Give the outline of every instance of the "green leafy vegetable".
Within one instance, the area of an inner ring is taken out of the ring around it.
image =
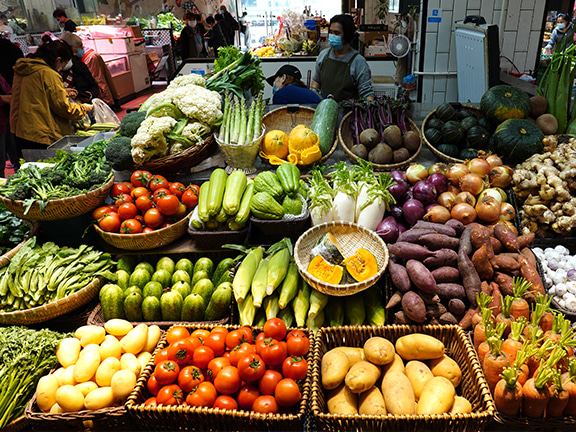
[[[3,204],[0,204],[0,254],[3,254],[12,249],[24,240],[30,231],[30,226],[19,218],[15,216],[5,208]]]

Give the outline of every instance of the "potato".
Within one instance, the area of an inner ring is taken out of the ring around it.
[[[84,397],[93,390],[97,388],[98,388],[98,384],[96,382],[92,381],[85,381],[87,382],[80,383],[75,385],[75,387],[81,391],[84,396]]]
[[[426,360],[439,358],[444,355],[444,344],[433,336],[415,333],[400,337],[395,343],[396,352],[405,360]]]
[[[345,385],[354,393],[360,393],[372,388],[380,376],[381,372],[379,367],[367,361],[360,361],[351,367],[345,377]]]
[[[148,333],[147,340],[145,346],[143,350],[144,351],[152,353],[156,347],[159,341],[161,336],[161,332],[160,328],[156,325],[148,326]]]
[[[118,336],[123,336],[129,333],[133,329],[133,325],[129,321],[122,319],[112,319],[107,321],[104,325],[106,332],[111,335]]]
[[[106,334],[105,328],[98,326],[90,326],[93,328],[88,329],[82,336],[80,340],[80,344],[84,347],[90,344],[95,344],[99,345],[104,341]]]
[[[414,392],[411,384],[407,376],[400,372],[394,371],[388,371],[384,377],[382,383],[382,392],[387,410],[389,414],[398,415],[412,415],[416,413],[416,404]]]
[[[121,367],[119,368],[122,370],[129,370],[133,372],[137,376],[139,376],[142,369],[140,363],[134,354],[126,353],[122,355],[120,362]]]
[[[438,359],[434,359],[429,362],[431,372],[435,376],[442,376],[446,378],[456,387],[460,384],[462,377],[462,372],[457,362],[448,356],[445,355]]]
[[[96,372],[95,377],[96,383],[101,387],[110,386],[110,384],[112,377],[117,371],[121,369],[121,361],[114,357],[109,357],[101,362]]]
[[[52,414],[59,414],[64,412],[58,403],[56,403],[50,408],[49,413]]]
[[[354,347],[336,347],[338,348],[334,348],[334,350],[338,350],[344,352],[347,356],[350,362],[350,367],[354,364],[358,362],[366,359],[365,357],[365,353],[363,349],[364,348]]]
[[[349,415],[353,415],[358,414],[358,398],[356,394],[352,393],[348,387],[343,382],[340,386],[332,390],[328,394],[327,399],[328,411],[330,414]]]
[[[74,365],[71,365],[64,369],[61,373],[57,375],[59,383],[59,386],[68,385],[75,385],[76,383],[75,379],[74,378]]]
[[[51,408],[56,402],[56,398],[55,396],[56,392],[59,387],[59,382],[57,377],[52,374],[50,374],[40,378],[37,385],[36,392],[37,406],[44,412],[48,412]]]
[[[384,338],[380,337],[372,337],[366,341],[363,347],[366,359],[370,362],[376,365],[384,365],[389,363],[393,361],[395,352],[394,345],[388,340]]]
[[[350,361],[347,355],[341,350],[334,349],[329,351],[322,357],[321,366],[321,373],[322,385],[325,389],[330,390],[334,389],[340,385],[344,379],[350,367]]]
[[[472,407],[469,401],[465,398],[457,395],[454,399],[454,403],[452,407],[449,412],[451,414],[468,414],[472,413]]]
[[[60,387],[59,387],[55,394],[56,402],[59,405],[63,412],[73,412],[78,411],[84,408],[84,396],[81,391],[77,388],[71,385],[65,385]]]
[[[134,354],[139,354],[143,350],[146,345],[148,338],[148,326],[145,324],[140,324],[123,337],[120,343],[124,352]]]
[[[84,404],[85,408],[89,410],[95,410],[104,408],[109,407],[115,403],[115,399],[114,395],[110,386],[98,388],[92,391],[85,397]]]
[[[138,362],[139,362],[141,367],[141,371],[143,371],[146,366],[149,362],[152,357],[151,353],[146,351],[142,351],[137,357]]]
[[[414,392],[416,401],[419,400],[422,389],[427,381],[433,378],[434,376],[430,370],[427,365],[422,362],[416,360],[412,360],[407,363],[405,367],[405,373],[412,385]]]
[[[113,375],[111,382],[111,387],[114,395],[118,400],[124,401],[130,394],[133,390],[136,385],[137,380],[137,376],[132,371],[128,370],[120,370]]]
[[[455,389],[451,382],[447,378],[440,376],[436,376],[427,382],[422,389],[419,401],[417,407],[417,415],[434,414],[443,414],[449,412],[453,405],[456,394]]]
[[[81,340],[84,335],[92,331],[97,328],[101,328],[99,326],[93,325],[85,325],[80,327],[75,331],[74,336],[75,337],[79,340]]]
[[[120,359],[122,352],[122,348],[119,341],[115,336],[111,335],[107,335],[104,341],[100,345],[99,350],[102,360],[106,359],[110,357]]]
[[[404,363],[401,357],[396,353],[395,353],[393,361],[383,366],[382,371],[383,376],[389,372],[391,371],[395,371],[399,372],[403,374],[405,373],[405,368]]]
[[[81,348],[82,348],[80,340],[74,337],[70,337],[61,340],[56,350],[56,355],[59,362],[65,368],[71,365],[75,364],[79,357]]]
[[[88,350],[84,349],[74,367],[73,377],[76,383],[84,382],[90,380],[95,374],[100,364],[101,359],[99,349],[92,349]]]
[[[384,399],[380,390],[376,387],[372,387],[372,388],[361,394],[359,401],[359,408],[358,413],[362,415],[387,415],[387,412],[385,404]]]

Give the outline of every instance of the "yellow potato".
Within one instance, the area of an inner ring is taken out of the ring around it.
[[[355,347],[338,347],[333,349],[336,350],[344,352],[347,356],[350,362],[350,367],[356,363],[363,360],[366,360],[364,350],[363,348]]]
[[[103,360],[107,358],[112,357],[120,359],[122,352],[122,348],[117,338],[111,335],[107,335],[104,341],[100,345],[99,349],[101,357]]]
[[[460,384],[462,377],[462,372],[457,362],[448,356],[445,355],[438,359],[434,359],[429,361],[430,369],[434,376],[442,376],[446,378],[451,381],[455,388]]]
[[[52,372],[52,373],[56,378],[60,379],[61,374],[64,372],[66,368],[62,367],[61,367]]]
[[[44,412],[48,412],[51,408],[56,402],[55,394],[60,385],[57,377],[52,374],[41,377],[38,382],[36,392],[37,406]]]
[[[80,383],[75,385],[75,387],[79,389],[85,397],[89,393],[93,390],[97,388],[98,388],[98,384],[96,382],[92,381],[85,381],[87,382]]]
[[[156,347],[161,337],[161,332],[160,328],[156,325],[148,326],[148,334],[146,344],[142,350],[147,352],[152,353]]]
[[[71,365],[64,369],[61,373],[57,375],[59,383],[59,386],[68,385],[72,385],[76,384],[76,382],[74,378],[74,369],[75,365]]]
[[[384,365],[394,361],[395,350],[394,345],[387,339],[380,337],[370,337],[365,343],[363,349],[365,354],[366,360],[376,365]]]
[[[360,395],[358,413],[362,415],[387,415],[387,412],[385,404],[384,399],[380,390],[376,387],[372,387],[372,388],[368,390]]]
[[[421,415],[428,414],[443,414],[449,412],[453,405],[456,394],[454,387],[450,381],[446,378],[441,376],[436,376],[428,381],[423,387],[417,407],[417,414]]]
[[[352,393],[346,385],[342,383],[339,387],[330,391],[327,397],[327,403],[329,414],[352,415],[358,414],[358,398],[356,394]]]
[[[384,375],[390,371],[394,371],[399,372],[404,374],[405,372],[405,368],[404,363],[401,357],[397,354],[395,354],[393,361],[387,364],[382,367],[382,374]]]
[[[107,321],[104,325],[106,332],[111,335],[118,336],[123,336],[129,333],[133,329],[133,325],[129,321],[122,319],[112,319]]]
[[[412,386],[407,376],[400,372],[396,371],[388,371],[384,377],[382,383],[382,392],[388,413],[395,415],[412,415],[416,413],[416,405],[414,393]]]
[[[67,367],[75,364],[79,357],[81,348],[82,348],[80,340],[74,337],[70,337],[61,340],[57,347],[56,354],[58,360],[61,365],[66,368]]]
[[[350,367],[350,361],[347,355],[341,350],[334,349],[329,351],[322,357],[321,366],[321,374],[322,384],[325,389],[330,390],[334,389],[340,385],[344,379]]]
[[[419,400],[422,389],[427,381],[433,378],[434,376],[430,370],[427,365],[422,362],[416,360],[412,360],[407,363],[405,367],[405,373],[412,385],[414,392],[416,401]]]
[[[124,352],[134,354],[134,355],[138,354],[143,350],[146,345],[148,338],[148,326],[145,324],[141,324],[134,328],[120,340],[120,343]]]
[[[461,396],[455,396],[453,405],[449,412],[451,414],[468,414],[472,413],[472,407],[469,401],[465,398]]]
[[[95,379],[97,384],[101,387],[110,386],[111,379],[116,372],[121,369],[121,361],[114,357],[109,357],[101,362],[95,374]]]
[[[120,370],[129,370],[133,372],[137,377],[139,376],[141,371],[141,367],[140,363],[134,354],[126,353],[122,355],[120,362]]]
[[[74,335],[77,339],[81,340],[84,335],[92,331],[96,328],[99,328],[99,326],[93,325],[85,325],[80,327],[75,331]]]
[[[141,371],[143,371],[146,366],[149,362],[152,357],[152,355],[150,352],[144,351],[137,356],[137,358],[141,367]]]
[[[95,410],[104,408],[112,406],[115,402],[115,398],[113,393],[111,387],[107,386],[98,388],[90,392],[86,397],[84,401],[84,407],[89,410]]]
[[[372,388],[380,376],[381,372],[379,367],[367,361],[360,361],[351,367],[345,377],[345,385],[354,393],[360,393]]]
[[[58,388],[55,395],[56,401],[58,405],[59,405],[63,412],[73,412],[78,411],[84,408],[84,397],[81,391],[77,388],[71,385],[65,385]]]
[[[439,358],[444,355],[444,344],[433,336],[415,333],[400,337],[395,343],[396,352],[405,360],[427,360]]]
[[[81,346],[85,347],[88,345],[93,344],[100,345],[104,340],[106,335],[106,331],[103,327],[95,326],[91,326],[91,328],[86,331],[82,336],[80,340]]]
[[[58,414],[63,413],[63,411],[59,404],[57,403],[56,403],[50,408],[49,413],[54,414]]]
[[[91,349],[87,351],[84,349],[81,354],[77,362],[74,367],[74,371],[73,376],[76,383],[84,382],[90,380],[95,374],[100,364],[101,359],[100,354],[98,349]]]
[[[116,399],[123,401],[127,398],[134,389],[136,385],[137,380],[137,376],[133,372],[129,370],[120,370],[113,375],[111,382],[111,387],[114,395]]]

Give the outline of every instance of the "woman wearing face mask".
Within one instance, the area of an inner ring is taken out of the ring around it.
[[[73,99],[83,102],[88,103],[94,98],[99,98],[100,93],[98,86],[89,69],[77,55],[73,55],[71,60],[67,64],[60,73],[62,77],[64,85],[69,96]],[[61,37],[69,46],[76,45],[82,45],[82,40],[76,35],[65,31]]]
[[[355,32],[355,25],[352,16],[341,14],[331,18],[329,30],[329,39],[330,47],[322,51],[318,57],[312,80],[311,88],[325,97],[331,94],[337,102],[352,98],[366,98],[370,100],[374,100],[374,92],[371,82],[371,72],[365,58],[349,45],[354,38]]]
[[[185,14],[186,26],[182,29],[181,35],[178,41],[178,45],[180,50],[182,60],[190,58],[198,58],[202,48],[200,35],[198,33],[196,28],[197,24],[194,13],[189,12]]]
[[[321,97],[316,93],[308,89],[305,84],[301,81],[302,76],[299,69],[292,65],[284,65],[272,76],[265,80],[273,87],[273,104],[317,104],[321,101]]]
[[[64,136],[72,133],[71,122],[80,120],[93,109],[92,105],[70,102],[59,72],[64,68],[73,55],[69,46],[62,41],[54,41],[39,47],[35,54],[28,58],[19,59],[14,67],[13,91],[11,100],[10,127],[16,138],[16,142],[20,152],[24,148],[40,149],[45,148]]]
[[[574,33],[574,29],[568,14],[564,13],[559,13],[557,16],[557,22],[556,26],[552,32],[549,42],[545,47],[545,51],[546,55],[551,55],[553,49],[556,51],[565,49],[573,43]]]

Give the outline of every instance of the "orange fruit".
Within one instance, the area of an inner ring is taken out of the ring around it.
[[[284,132],[280,130],[272,130],[265,134],[262,146],[262,151],[266,154],[270,156],[276,156],[284,160],[287,157],[289,149],[288,144],[288,135]]]

